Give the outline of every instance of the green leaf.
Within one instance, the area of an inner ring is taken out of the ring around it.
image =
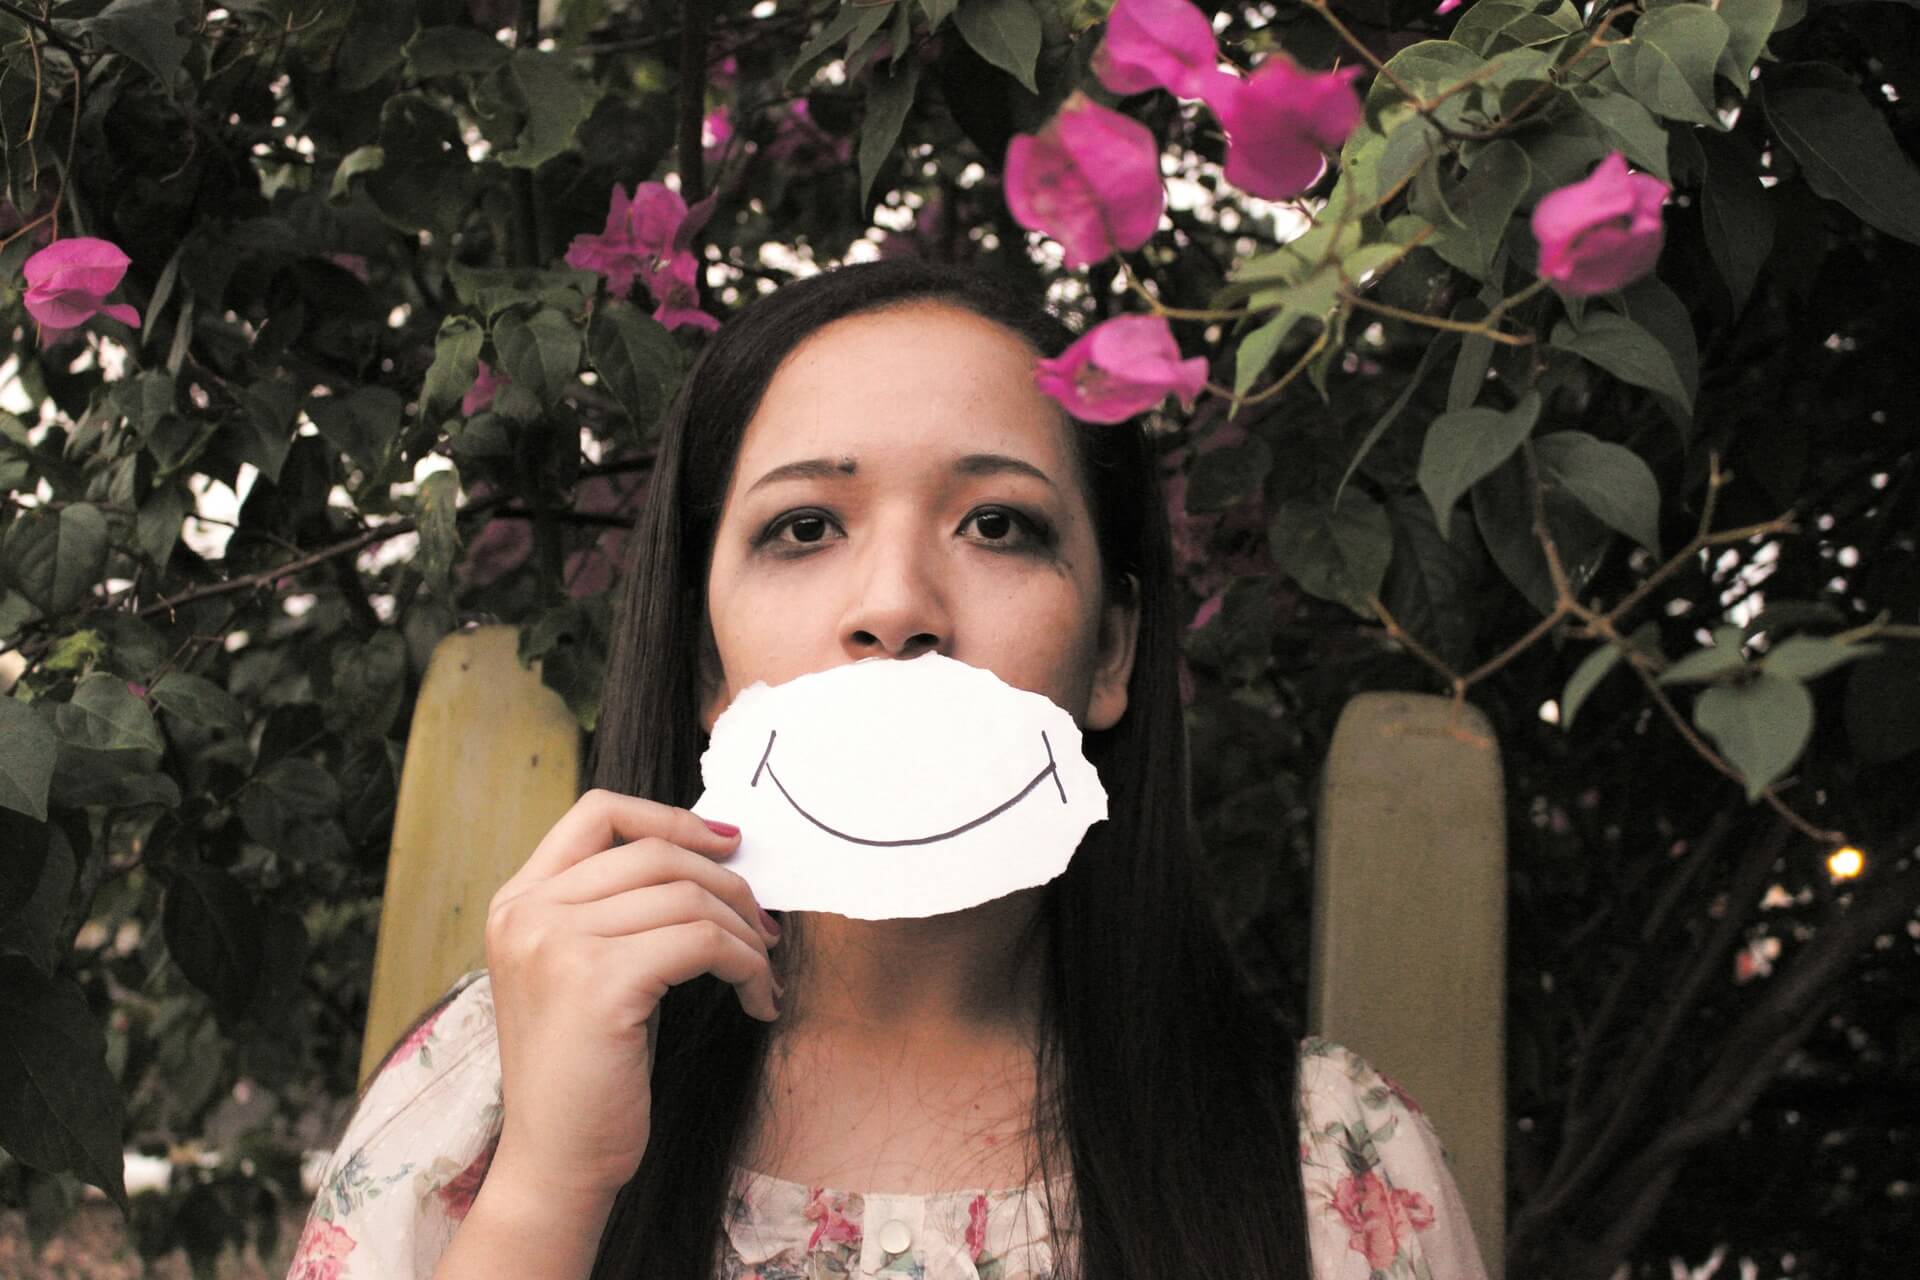
[[[1553,610],[1557,596],[1535,528],[1533,489],[1523,457],[1516,453],[1470,490],[1474,521],[1496,565],[1535,608],[1544,614]],[[1550,477],[1542,475],[1540,503],[1572,593],[1578,599],[1614,539],[1612,532]]]
[[[1672,179],[1669,164],[1669,135],[1652,113],[1633,97],[1609,91],[1576,92],[1574,100],[1581,110],[1599,126],[1605,136],[1635,165],[1671,185]]]
[[[71,977],[50,978],[36,971],[23,956],[0,955],[0,1024],[9,1030],[0,1040],[0,1146],[20,1162],[46,1172],[71,1172],[104,1191],[130,1219],[131,1213],[125,1189],[123,1146],[126,1122],[120,1087],[107,1063],[105,1038],[81,990]]]
[[[1439,133],[1426,118],[1416,115],[1401,122],[1387,139],[1374,168],[1377,199],[1385,199],[1389,193],[1406,182],[1439,152]]]
[[[1769,650],[1760,663],[1762,670],[1770,674],[1800,681],[1809,681],[1856,660],[1880,653],[1880,646],[1868,644],[1849,644],[1829,637],[1793,636],[1782,641]]]
[[[178,0],[114,0],[95,16],[79,24],[110,48],[126,56],[147,70],[167,90],[173,89],[193,40],[179,31],[185,17]]]
[[[599,94],[593,85],[575,76],[565,57],[535,49],[514,50],[509,61],[489,78],[494,92],[524,113],[524,122],[510,148],[496,151],[492,157],[508,167],[533,169],[570,148],[576,128],[590,116]]]
[[[1781,15],[1782,0],[1717,0],[1716,11],[1729,28],[1729,42],[1719,61],[1717,69],[1745,97],[1749,92],[1750,75]]]
[[[261,907],[234,876],[219,867],[187,864],[177,865],[168,884],[162,912],[162,928],[168,952],[189,980],[210,997],[223,1021],[234,1021],[245,1015],[259,980],[265,949]]]
[[[1259,494],[1272,464],[1272,453],[1265,441],[1257,435],[1250,434],[1240,443],[1214,448],[1195,457],[1189,476],[1185,504],[1188,512],[1203,513],[1223,511]]]
[[[494,346],[511,381],[550,408],[558,404],[563,394],[573,386],[579,371],[583,344],[580,332],[566,316],[549,307],[539,308],[530,317],[516,311],[504,313],[495,320],[492,333]]]
[[[423,380],[420,417],[435,422],[454,412],[477,378],[479,355],[485,340],[485,331],[473,319],[452,314],[442,321],[435,342],[434,359]]]
[[[457,469],[450,466],[431,473],[422,481],[415,498],[420,567],[427,579],[442,595],[447,594],[449,575],[460,554],[461,546],[456,520],[456,511],[460,487]]]
[[[1702,134],[1699,138],[1707,164],[1702,194],[1702,221],[1708,250],[1730,293],[1735,313],[1743,309],[1750,296],[1760,271],[1773,249],[1776,216],[1760,177],[1757,158],[1745,142],[1730,136]]]
[[[405,642],[396,629],[380,629],[363,643],[347,637],[337,642],[330,655],[331,692],[323,710],[328,728],[346,738],[386,736],[397,720],[405,702],[408,660]]]
[[[335,170],[329,189],[329,200],[337,204],[347,201],[351,193],[351,179],[355,176],[377,171],[385,165],[386,155],[384,148],[376,144],[370,144],[357,147],[342,158]]]
[[[397,392],[383,386],[361,386],[345,396],[325,396],[308,399],[306,412],[325,439],[369,474],[378,473],[396,445],[405,409],[404,403]]]
[[[1651,332],[1625,316],[1596,308],[1585,315],[1578,328],[1564,320],[1556,323],[1550,338],[1550,345],[1579,355],[1623,381],[1670,397],[1691,412],[1692,397],[1672,354]]]
[[[884,163],[893,150],[914,100],[921,65],[916,58],[909,58],[891,69],[877,65],[872,69],[866,100],[866,114],[861,127],[858,149],[861,198],[864,205],[872,200],[874,183]]]
[[[0,806],[0,938],[4,936],[11,926],[32,903],[46,869],[51,827],[43,820],[37,820],[11,807]],[[9,718],[0,710],[0,732],[4,732]],[[4,739],[0,739],[0,758],[5,754]],[[5,786],[4,774],[0,774],[0,788]]]
[[[1488,279],[1514,213],[1531,184],[1531,167],[1525,152],[1513,142],[1501,138],[1480,149],[1464,179],[1444,196],[1457,230],[1436,219],[1437,234],[1426,243],[1443,259],[1478,279]]]
[[[233,437],[231,447],[238,458],[254,465],[269,482],[277,484],[294,438],[300,405],[294,389],[288,383],[264,377],[249,386],[234,388],[243,413],[225,423]]]
[[[967,44],[986,61],[1011,75],[1030,93],[1038,93],[1035,70],[1042,43],[1042,26],[1040,17],[1030,0],[960,0],[954,15],[954,23]]]
[[[105,672],[94,672],[81,679],[68,703],[54,705],[55,730],[61,742],[98,750],[124,752],[139,758],[150,767],[159,763],[165,743],[147,705],[129,690],[125,678]]]
[[[1431,504],[1437,526],[1444,536],[1448,531],[1454,503],[1476,483],[1501,465],[1531,433],[1541,410],[1540,396],[1529,390],[1509,412],[1477,407],[1443,414],[1432,423],[1424,439],[1418,471],[1419,484]]]
[[[1798,162],[1809,185],[1818,195],[1840,202],[1875,229],[1912,243],[1920,243],[1920,173],[1891,133],[1884,113],[1870,104],[1846,72],[1822,63],[1796,63],[1766,69],[1760,81],[1764,109],[1776,135]]]
[[[953,13],[958,0],[915,0],[927,17],[929,31],[938,27]]]
[[[141,550],[155,567],[164,572],[187,516],[193,509],[193,495],[177,482],[168,482],[158,487],[142,502],[136,515],[135,536]]]
[[[1749,802],[1756,801],[1764,790],[1783,775],[1799,757],[1811,735],[1814,717],[1813,698],[1798,681],[1764,673],[1741,685],[1717,685],[1704,691],[1695,703],[1694,722],[1701,731],[1715,741],[1722,753],[1743,775]]]
[[[1282,504],[1270,530],[1270,544],[1275,558],[1303,589],[1318,597],[1346,605],[1363,616],[1373,617],[1369,600],[1379,594],[1392,552],[1391,524],[1384,508],[1368,495],[1357,490],[1344,495],[1337,509],[1318,499],[1295,499]]]
[[[785,88],[789,93],[802,89],[835,47],[845,40],[849,50],[859,48],[891,16],[892,4],[855,4],[848,0],[844,0],[833,18],[801,48],[784,81]]]
[[[47,801],[57,743],[54,733],[36,708],[7,695],[0,695],[0,805],[44,822],[48,816]]]
[[[1744,673],[1749,666],[1742,647],[1740,630],[1736,628],[1718,628],[1714,633],[1712,644],[1685,655],[1670,665],[1660,675],[1657,682],[1662,685],[1714,682],[1737,673]]]
[[[68,612],[90,598],[94,586],[104,577],[109,547],[109,532],[105,517],[97,505],[73,502],[56,513],[42,509],[24,510],[8,529],[0,550],[0,563],[12,584],[38,608],[48,615]]]
[[[1289,309],[1281,312],[1249,332],[1236,349],[1234,393],[1236,397],[1244,397],[1263,372],[1272,362],[1286,336],[1303,314]]]
[[[390,223],[407,232],[426,231],[451,238],[468,213],[475,168],[470,161],[463,132],[455,118],[430,98],[418,93],[400,93],[388,99],[383,106],[377,143],[384,151],[385,163],[364,175],[365,190],[375,206]]]
[[[1658,624],[1646,623],[1636,630],[1628,640],[1625,648],[1608,641],[1598,646],[1584,658],[1567,682],[1560,700],[1560,727],[1570,732],[1578,712],[1593,691],[1626,655],[1627,648],[1645,650],[1657,646]]]
[[[627,413],[631,440],[643,444],[652,437],[682,376],[680,351],[667,330],[629,302],[612,301],[595,308],[588,331],[588,358],[599,379]]]
[[[1658,522],[1660,489],[1650,467],[1632,450],[1620,445],[1601,441],[1587,433],[1571,431],[1544,435],[1533,444],[1542,476],[1560,485],[1610,527],[1626,534],[1655,555],[1659,554]]]
[[[1611,68],[1626,90],[1657,115],[1723,130],[1715,111],[1714,74],[1719,59],[1729,40],[1728,26],[1712,8],[1696,4],[1681,4],[1655,10],[1640,18],[1629,40],[1608,47]]]
[[[168,672],[149,689],[149,696],[162,711],[185,722],[213,730],[223,730],[242,736],[246,730],[246,717],[238,701],[224,688],[203,677],[183,672]]]
[[[570,313],[579,312],[598,289],[600,276],[592,271],[488,268],[473,268],[455,261],[448,265],[448,277],[460,301],[490,318],[511,307],[535,303]]]
[[[1369,452],[1404,410],[1437,361],[1440,352],[1445,344],[1439,341],[1425,343],[1420,358],[1396,397],[1375,421],[1361,441],[1335,489],[1333,501],[1337,506],[1351,478]]]
[[[449,25],[421,28],[405,45],[404,52],[410,74],[422,78],[463,74],[478,74],[492,71],[507,61],[513,53],[493,36],[467,26]]]

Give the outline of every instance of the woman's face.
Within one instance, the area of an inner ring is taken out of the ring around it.
[[[1090,731],[1110,728],[1125,710],[1138,619],[1128,603],[1103,604],[1101,567],[1091,515],[1063,416],[1033,385],[1033,353],[1014,334],[968,311],[934,303],[916,303],[836,321],[807,339],[781,364],[744,434],[714,538],[706,602],[720,670],[705,672],[703,721],[708,729],[739,691],[870,657],[913,657],[931,650],[992,672],[1010,686],[1046,694]]]

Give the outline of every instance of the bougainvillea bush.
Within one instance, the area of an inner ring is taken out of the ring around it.
[[[1193,4],[1186,0],[526,0],[234,0],[0,0],[0,322],[9,338],[0,387],[0,1001],[0,1191],[47,1229],[89,1184],[128,1208],[148,1252],[184,1244],[202,1259],[301,1202],[300,1152],[326,1143],[352,1095],[393,797],[414,694],[434,643],[466,622],[509,622],[587,731],[595,727],[617,553],[643,495],[659,416],[708,331],[763,291],[837,261],[903,254],[980,264],[1046,293],[1081,336],[1035,376],[1068,413],[1097,424],[1145,416],[1160,446],[1188,609],[1186,688],[1210,878],[1251,980],[1299,1016],[1314,770],[1343,700],[1359,688],[1412,688],[1476,702],[1498,728],[1513,806],[1509,1273],[1600,1277],[1727,1245],[1804,1275],[1895,1269],[1913,1192],[1914,1115],[1878,1105],[1920,1083],[1913,777],[1920,740],[1920,467],[1913,428],[1920,190],[1912,155],[1920,12],[1881,0]],[[127,1200],[120,1155],[128,1147],[175,1156],[169,1190]]]

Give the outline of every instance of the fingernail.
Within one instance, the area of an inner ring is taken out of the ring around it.
[[[717,835],[730,838],[740,834],[740,828],[735,825],[711,819],[701,819],[709,829]]]
[[[781,933],[781,928],[778,922],[764,909],[759,909],[759,915],[762,929],[770,938],[777,940]]]

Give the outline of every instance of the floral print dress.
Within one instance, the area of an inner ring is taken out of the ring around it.
[[[370,1084],[323,1171],[288,1280],[428,1280],[484,1180],[501,1128],[501,1081],[490,984],[484,969],[461,977],[444,1006],[400,1045]],[[1440,1141],[1419,1106],[1390,1080],[1343,1046],[1310,1036],[1300,1046],[1300,1138],[1314,1280],[1486,1280],[1484,1267]],[[1049,1280],[1069,1239],[1049,1232],[1049,1208],[1071,1204],[1067,1179],[1022,1188],[886,1195],[810,1186],[736,1168],[726,1223],[726,1241],[717,1280],[834,1280],[871,1277],[922,1280]]]

